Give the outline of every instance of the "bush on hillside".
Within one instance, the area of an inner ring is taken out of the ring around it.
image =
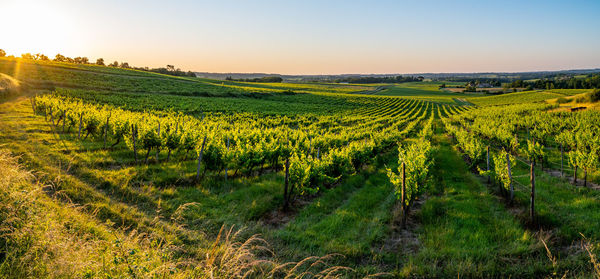
[[[589,92],[590,100],[591,102],[595,102],[600,101],[600,89],[596,88],[590,94]]]
[[[577,103],[585,103],[596,102],[600,101],[600,89],[594,89],[592,92],[585,94],[582,95],[577,97],[576,100]]]

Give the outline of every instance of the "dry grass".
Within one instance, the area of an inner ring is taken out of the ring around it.
[[[334,254],[321,257],[309,257],[299,262],[292,262],[280,264],[274,261],[265,258],[274,256],[274,254],[270,249],[267,242],[258,235],[254,235],[242,242],[237,240],[242,230],[235,231],[232,226],[228,229],[222,227],[215,241],[212,246],[206,254],[206,258],[200,262],[196,269],[196,274],[201,278],[284,278],[289,279],[312,278],[318,279],[339,278],[345,278],[354,271],[349,268],[341,266],[331,266],[330,262],[341,255]]]
[[[583,249],[587,252],[590,259],[590,262],[593,268],[594,274],[593,272],[594,278],[600,279],[600,263],[597,258],[595,250],[599,247],[597,246],[599,245],[591,243],[583,234],[581,234],[582,238],[582,243],[581,245]]]
[[[598,243],[593,243],[589,240],[582,234],[580,234],[582,238],[581,241],[581,249],[586,252],[589,258],[589,262],[592,268],[590,274],[579,274],[585,277],[600,279],[600,263],[598,260],[597,255]],[[550,237],[550,234],[543,231],[538,232],[538,238],[543,245],[546,251],[546,254],[554,269],[555,270],[550,278],[567,278],[570,271],[566,271],[559,277],[557,271],[559,264],[559,259],[553,255],[547,243]]]

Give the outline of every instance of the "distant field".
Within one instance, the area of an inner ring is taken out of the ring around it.
[[[462,93],[457,93],[440,90],[439,87],[444,82],[410,82],[395,85],[390,87],[387,89],[376,93],[376,95],[391,96],[397,96],[408,97],[444,103],[449,103],[456,104],[453,98],[464,98],[469,95]],[[446,83],[447,86],[453,83]]]
[[[478,92],[480,92],[480,94],[484,94],[484,93],[480,91],[496,92],[503,91],[503,88],[501,87],[494,87],[490,88],[477,88]],[[446,91],[457,93],[461,93],[466,89],[464,88],[448,87],[443,89]]]
[[[478,106],[505,105],[511,104],[528,103],[540,102],[549,99],[557,98],[565,95],[557,93],[542,91],[523,91],[525,92],[509,93],[498,95],[478,97],[467,97],[466,99],[470,102]]]
[[[593,90],[591,89],[549,89],[551,90],[546,90],[546,92],[556,93],[559,94],[566,96],[571,96],[579,94],[591,92]]]

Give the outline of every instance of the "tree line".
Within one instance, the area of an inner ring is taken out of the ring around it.
[[[230,76],[226,77],[227,82],[228,81],[232,81],[251,82],[255,82],[274,83],[279,83],[283,81],[283,78],[282,78],[278,76],[269,76],[257,78],[235,79],[234,79]]]
[[[181,76],[196,77],[196,74],[190,71],[185,72],[178,68],[172,65],[168,65],[165,67],[154,68],[144,67],[134,67],[130,66],[128,62],[121,62],[115,61],[106,65],[103,58],[98,58],[95,63],[90,62],[89,58],[85,57],[75,57],[73,58],[65,56],[59,53],[55,57],[52,61],[59,62],[78,64],[93,64],[101,66],[106,66],[118,68],[130,69],[153,72],[163,74],[175,76]],[[43,54],[39,53],[36,54],[26,53],[21,54],[21,59],[31,60],[46,61],[52,60],[47,56]],[[6,52],[2,49],[0,49],[0,57],[7,57]],[[10,58],[16,58],[12,55],[9,55]]]
[[[600,88],[600,73],[593,73],[581,78],[575,77],[560,77],[552,79],[539,79],[534,81],[516,80],[506,85],[505,87],[512,88],[527,88],[528,90],[539,89],[589,89]]]
[[[403,76],[392,76],[376,77],[372,76],[362,77],[350,77],[342,78],[334,80],[334,82],[339,83],[343,82],[352,83],[364,84],[375,83],[395,83],[412,82],[416,82],[423,81],[424,77],[420,76],[419,77],[407,76]]]

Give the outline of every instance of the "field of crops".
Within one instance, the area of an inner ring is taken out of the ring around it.
[[[448,82],[449,83],[438,82],[409,82],[386,87],[388,88],[376,93],[376,95],[409,97],[415,99],[419,99],[433,101],[442,103],[457,104],[454,100],[455,98],[476,97],[479,95],[460,93],[455,93],[441,90],[440,87],[443,83],[449,86],[456,83]]]
[[[327,278],[307,274],[331,274],[340,278],[455,277],[519,277],[590,276],[595,268],[590,260],[600,236],[597,184],[600,180],[598,112],[553,112],[554,106],[541,101],[576,92],[523,92],[483,97],[440,91],[438,82],[363,85],[316,83],[255,83],[176,77],[126,69],[52,62],[35,62],[0,58],[0,72],[19,82],[27,90],[0,102],[0,211],[0,229],[12,233],[0,236],[2,250],[0,273],[12,277],[148,278],[153,277],[206,278],[243,278]],[[535,206],[531,206],[530,193],[535,193]]]
[[[512,93],[508,93],[499,95],[475,97],[467,98],[468,101],[479,106],[486,106],[503,105],[527,103],[543,102],[546,100],[569,96],[581,93],[589,92],[591,90],[582,90],[562,89],[564,90],[556,89],[551,90],[541,91],[527,91]]]

